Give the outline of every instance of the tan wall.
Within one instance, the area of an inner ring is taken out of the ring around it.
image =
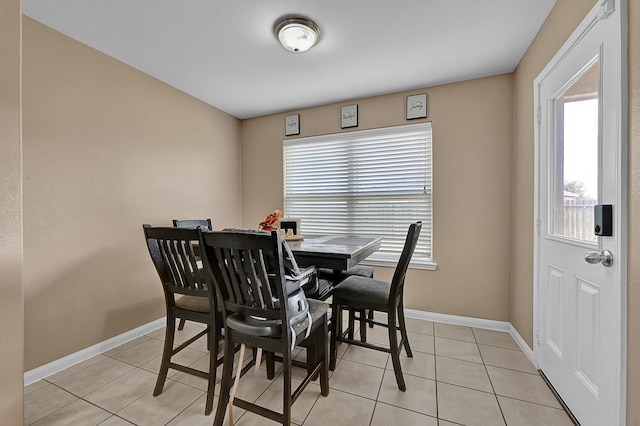
[[[572,33],[595,3],[593,1],[558,0],[544,24],[514,73],[514,103],[513,180],[512,233],[511,237],[512,253],[510,314],[511,322],[530,347],[532,347],[533,325],[533,285],[534,175],[534,101],[533,84],[534,80]]]
[[[629,150],[628,227],[628,281],[627,306],[628,312],[627,327],[627,425],[640,426],[640,405],[636,402],[640,401],[640,2],[633,0],[629,0],[629,46],[628,51],[629,73]]]
[[[514,74],[514,134],[512,246],[513,253],[510,315],[512,324],[528,344],[532,345],[533,313],[533,182],[533,81],[581,21],[595,3],[591,1],[558,0],[554,8]],[[628,311],[627,328],[627,425],[640,425],[640,406],[636,403],[640,398],[640,252],[638,248],[640,243],[640,167],[640,5],[636,0],[629,0],[629,142],[628,276],[627,307]]]
[[[433,253],[439,268],[435,271],[411,270],[407,280],[405,306],[412,309],[504,321],[509,321],[509,283],[511,186],[512,82],[511,74],[364,99],[296,111],[300,113],[301,137],[340,132],[339,106],[357,103],[359,111],[359,126],[356,130],[407,124],[405,117],[406,95],[415,93],[428,92],[428,120],[433,122],[434,192],[434,224]],[[243,121],[243,217],[245,226],[255,226],[268,213],[276,208],[282,208],[282,142],[284,138],[284,114],[277,114]],[[391,279],[392,268],[376,268],[376,277]]]
[[[21,91],[20,85],[21,71],[21,5],[19,0],[0,1],[0,195],[0,286],[0,323],[2,327],[0,334],[0,412],[1,424],[19,425],[23,423],[23,360],[24,350],[22,264],[22,204],[21,181]]]
[[[164,316],[164,304],[160,283],[150,260],[142,234],[142,223],[170,226],[172,218],[212,218],[215,226],[239,226],[241,213],[240,184],[240,121],[222,112],[26,17],[23,21],[24,219],[25,367],[27,371],[103,341]]]

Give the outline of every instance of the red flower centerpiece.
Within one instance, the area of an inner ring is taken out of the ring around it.
[[[274,212],[267,215],[262,222],[259,223],[260,230],[271,231],[278,230],[279,221],[282,215],[282,211],[277,208]]]

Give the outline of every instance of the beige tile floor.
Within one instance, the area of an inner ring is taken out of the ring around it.
[[[312,382],[294,406],[293,423],[304,426],[323,425],[404,425],[436,426],[467,425],[569,425],[573,424],[543,380],[510,336],[506,333],[408,318],[409,339],[415,356],[408,358],[403,354],[402,362],[407,391],[401,393],[397,388],[391,362],[387,354],[344,344],[339,346],[339,361],[330,378],[330,395],[321,397],[319,385]],[[137,425],[211,425],[214,417],[204,415],[206,381],[173,370],[160,397],[152,396],[160,359],[165,330],[161,329],[25,387],[25,425],[100,425],[104,426]],[[237,395],[280,410],[281,376],[270,382],[263,370],[256,374],[252,370],[241,380]],[[205,342],[201,341],[181,353],[179,362],[206,369],[208,360]],[[268,420],[236,408],[234,412],[235,424],[241,426],[271,424]],[[368,333],[369,341],[383,343],[387,340],[385,328],[375,328]],[[182,342],[202,328],[189,322],[177,339]]]

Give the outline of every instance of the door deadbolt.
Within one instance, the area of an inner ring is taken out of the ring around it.
[[[584,255],[585,261],[591,264],[596,264],[601,262],[603,266],[607,267],[611,267],[613,263],[613,257],[612,253],[608,250],[604,250],[600,253],[596,252],[589,252]]]

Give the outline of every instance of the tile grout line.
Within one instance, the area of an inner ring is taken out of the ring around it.
[[[432,322],[432,330],[433,334],[432,337],[434,350],[433,348],[434,355],[433,353],[434,359],[434,370],[435,390],[436,412],[436,416],[437,422],[439,425],[440,415],[439,411],[438,388],[439,388],[438,384],[437,361],[438,356],[437,355],[436,345],[435,332],[435,323]]]
[[[376,409],[378,405],[381,391],[384,380],[385,375],[387,370],[386,369],[388,365],[390,357],[388,355],[384,366],[381,380],[379,386],[375,401],[374,402],[374,406],[371,415],[369,423],[369,426],[371,426],[375,415]],[[361,339],[362,341],[362,337],[361,335]]]
[[[316,398],[311,407],[305,416],[301,424],[301,426],[304,426],[305,423],[309,417],[309,416],[318,402],[320,397],[323,395],[319,394]]]
[[[104,420],[97,425],[95,426],[99,426],[103,424],[111,418],[115,416],[116,417],[127,423],[132,425],[137,426],[135,423],[133,423],[126,419],[116,414],[113,414],[113,415]]]
[[[476,343],[476,346],[486,373],[492,388],[494,396],[502,417],[504,424],[507,425],[507,423],[502,406],[501,405],[494,387],[493,382],[487,368],[487,364],[486,364],[475,335],[473,328],[471,328],[472,334]]]

